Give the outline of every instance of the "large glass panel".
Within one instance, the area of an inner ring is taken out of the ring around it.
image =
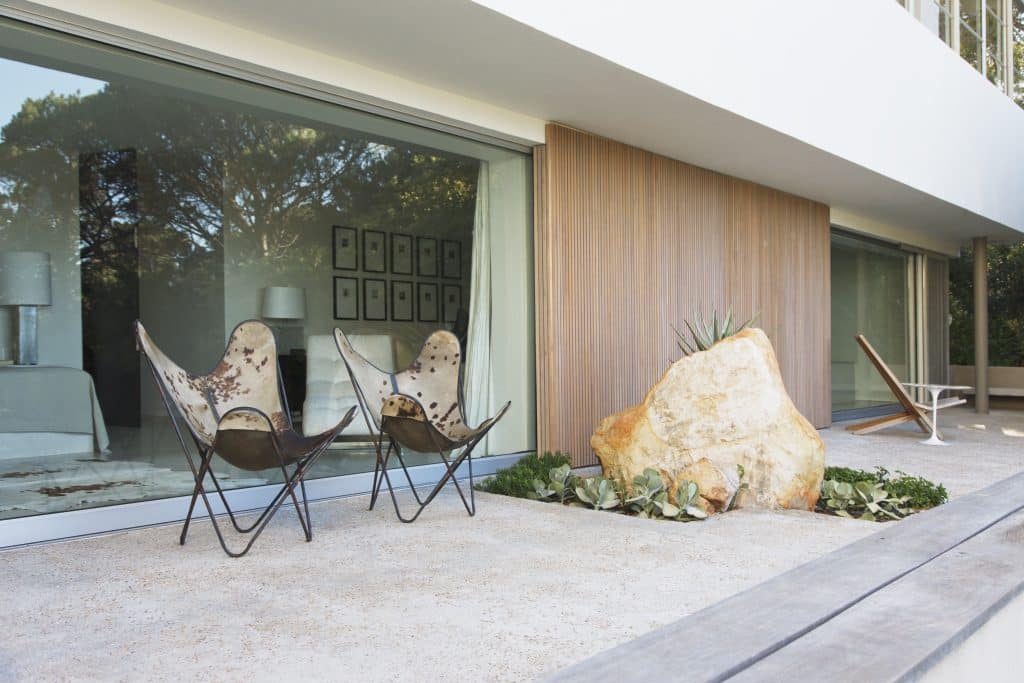
[[[1012,53],[1013,96],[1018,105],[1024,108],[1024,0],[1013,0],[1011,7],[1012,17],[1012,34],[1013,38]]]
[[[893,403],[894,399],[889,389],[853,338],[862,333],[902,381],[911,381],[911,307],[908,276],[909,256],[895,248],[834,232],[831,243],[832,399],[834,411],[858,409]]]
[[[948,45],[952,45],[953,28],[952,13],[949,0],[924,0],[920,6],[920,21]]]
[[[982,11],[981,0],[960,0],[960,23],[959,27],[960,49],[961,56],[976,69],[980,71],[982,62]]]
[[[1005,89],[1005,78],[1006,74],[1004,49],[1006,34],[1002,0],[986,0],[985,11],[985,23],[984,27],[986,48],[985,55],[985,70],[986,76],[993,84]]]
[[[218,359],[235,324],[263,316],[276,329],[287,396],[297,429],[316,433],[335,422],[355,398],[330,336],[335,325],[343,328],[378,365],[398,369],[412,361],[430,331],[451,328],[469,344],[490,344],[494,368],[473,376],[500,378],[500,385],[468,388],[514,405],[491,441],[491,452],[515,452],[532,446],[531,330],[528,314],[530,291],[529,158],[523,154],[5,22],[0,28],[0,253],[35,252],[49,256],[52,302],[38,309],[39,367],[0,369],[0,518],[188,494],[193,487],[190,475],[149,369],[135,351],[130,324],[140,318],[165,353],[189,371],[206,374]],[[492,308],[487,330],[470,328],[469,309],[481,286],[472,271],[491,254],[476,243],[482,234],[500,256],[491,270],[502,284],[481,296]],[[373,458],[365,441],[330,450],[313,472],[322,477],[372,470]],[[214,470],[229,489],[279,480],[273,473],[240,471],[217,459]],[[14,347],[15,309],[0,305],[0,359],[9,364]],[[413,464],[431,462],[436,456],[410,454]],[[501,364],[515,358],[513,371]]]

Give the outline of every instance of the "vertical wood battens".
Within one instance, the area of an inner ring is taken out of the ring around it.
[[[831,417],[830,390],[829,227],[827,206],[551,123],[546,129],[546,144],[534,151],[535,181],[538,449],[570,451],[576,467],[595,463],[588,439],[601,418],[641,401],[645,392],[680,354],[673,329],[698,312],[705,315],[732,307],[735,315],[744,318],[760,312],[760,325],[774,343],[786,385],[799,409],[818,427],[827,426]]]

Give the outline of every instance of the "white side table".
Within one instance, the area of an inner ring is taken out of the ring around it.
[[[940,446],[949,446],[938,435],[937,417],[939,409],[965,404],[967,399],[959,398],[950,398],[940,403],[939,396],[944,391],[961,390],[967,390],[974,387],[959,385],[948,385],[921,383],[903,383],[904,386],[925,389],[931,394],[931,406],[920,406],[924,408],[930,408],[932,412],[932,433],[929,438],[920,442],[927,445]]]

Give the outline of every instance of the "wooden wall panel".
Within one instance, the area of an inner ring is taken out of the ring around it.
[[[829,213],[824,205],[656,155],[552,123],[546,130],[546,145],[537,148],[534,158],[537,333],[538,449],[569,451],[576,466],[595,463],[588,439],[600,418],[639,402],[669,364],[680,357],[673,329],[698,311],[704,314],[732,306],[737,317],[760,312],[760,323],[774,343],[786,384],[798,407],[819,428],[830,422]]]

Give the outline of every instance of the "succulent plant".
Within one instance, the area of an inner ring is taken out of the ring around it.
[[[594,477],[583,480],[575,489],[577,499],[582,503],[595,509],[608,510],[619,506],[621,501],[615,485],[611,480],[600,477]]]
[[[655,511],[661,511],[656,501],[662,494],[667,503],[667,494],[660,474],[652,468],[646,468],[643,473],[634,477],[630,496],[625,499],[627,509],[636,512],[638,516],[646,518],[654,515]]]
[[[676,505],[679,509],[678,517],[681,519],[686,518],[703,519],[707,518],[707,514],[700,505],[698,500],[699,496],[699,490],[698,485],[694,482],[686,480],[682,480],[677,487],[676,496]]]
[[[687,356],[697,352],[709,349],[716,343],[741,331],[753,323],[758,318],[758,313],[734,329],[733,315],[730,307],[721,325],[719,323],[717,311],[713,309],[711,323],[706,322],[699,312],[694,315],[693,322],[683,321],[689,331],[691,339],[689,340],[677,328],[673,327],[677,338],[677,347]]]
[[[532,483],[534,490],[527,493],[527,497],[536,500],[556,500],[563,503],[570,499],[573,495],[573,486],[575,478],[571,473],[571,467],[568,463],[549,469],[547,481],[535,478]]]
[[[827,480],[823,482],[820,506],[836,515],[868,521],[880,521],[880,518],[899,519],[913,511],[906,506],[907,499],[903,497],[891,497],[881,482],[864,480],[854,483],[831,480]]]
[[[728,504],[725,508],[725,511],[730,511],[734,509],[738,502],[742,493],[750,488],[749,483],[744,481],[745,475],[745,469],[742,464],[737,464],[736,468],[737,470],[738,483],[737,488]]]

